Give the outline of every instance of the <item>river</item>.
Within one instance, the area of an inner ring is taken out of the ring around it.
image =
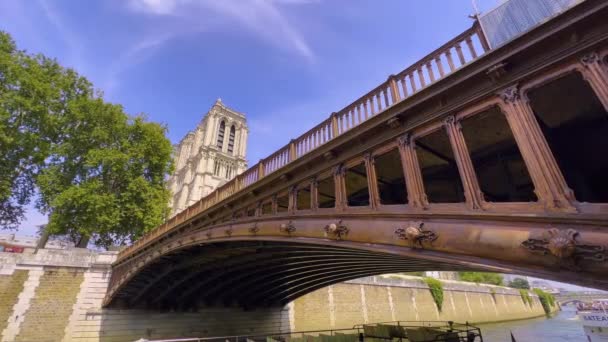
[[[533,319],[490,324],[482,324],[478,326],[482,329],[482,334],[485,342],[511,342],[510,336],[510,332],[512,332],[517,342],[522,342],[553,341],[557,342],[568,341],[579,341],[583,342],[587,340],[584,334],[582,325],[578,320],[576,316],[576,310],[572,307],[566,307],[551,318],[539,318]]]

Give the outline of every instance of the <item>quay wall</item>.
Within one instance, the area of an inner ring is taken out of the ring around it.
[[[322,288],[297,299],[288,305],[293,312],[293,327],[296,331],[335,328],[349,328],[356,324],[397,321],[453,321],[461,323],[484,323],[531,318],[544,316],[545,312],[538,297],[530,291],[530,303],[524,302],[519,290],[506,287],[447,280],[442,280],[444,296],[441,311],[436,305],[428,287],[421,278],[402,276],[398,278],[372,277],[359,279]]]
[[[545,315],[537,297],[531,294],[532,304],[524,304],[518,290],[444,280],[444,303],[441,312],[436,306],[426,285],[418,277],[402,277],[398,279],[375,277],[366,278],[326,287],[299,298],[282,308],[269,308],[246,311],[240,308],[223,308],[211,307],[188,313],[135,310],[102,309],[101,305],[110,277],[110,266],[116,257],[116,252],[97,252],[81,249],[60,250],[44,249],[34,253],[13,254],[0,252],[0,341],[94,341],[111,342],[134,341],[141,338],[154,339],[177,337],[193,337],[346,328],[357,324],[401,320],[453,320],[459,322],[486,322],[528,318]]]

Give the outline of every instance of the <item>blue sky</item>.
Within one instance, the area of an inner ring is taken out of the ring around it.
[[[389,74],[398,72],[470,26],[473,21],[467,17],[473,10],[470,0],[121,0],[94,1],[60,0],[0,0],[0,29],[10,33],[22,49],[56,58],[63,65],[72,67],[91,80],[109,101],[122,104],[130,114],[146,113],[150,119],[167,125],[169,138],[174,143],[195,126],[218,97],[229,106],[246,114],[250,130],[247,156],[250,166],[385,80]],[[31,209],[19,233],[31,234],[35,225],[43,223],[47,220]]]

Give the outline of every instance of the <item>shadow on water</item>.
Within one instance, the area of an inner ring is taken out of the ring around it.
[[[558,342],[565,341],[586,341],[582,325],[577,318],[575,309],[571,307],[566,307],[562,311],[550,318],[544,318],[489,324],[483,324],[477,325],[481,328],[484,341],[495,342],[511,342],[510,335],[510,330],[518,342],[539,341],[554,341]]]

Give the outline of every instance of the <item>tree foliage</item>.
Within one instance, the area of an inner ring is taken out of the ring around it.
[[[429,288],[430,291],[435,303],[437,307],[440,312],[442,311],[442,306],[444,298],[444,295],[443,286],[440,280],[433,278],[428,277],[424,277],[423,279]]]
[[[525,289],[519,289],[520,295],[524,304],[526,304],[530,306],[532,306],[532,299],[529,294],[529,291]]]
[[[471,282],[488,284],[495,285],[503,285],[503,278],[500,274],[496,273],[478,272],[459,272],[459,276],[460,280],[465,281]]]
[[[522,289],[530,289],[530,287],[529,282],[525,279],[521,278],[517,277],[519,278],[515,278],[509,282],[508,286],[513,288]]]
[[[33,56],[18,50],[8,34],[0,32],[0,150],[4,158],[0,166],[0,228],[14,228],[23,217],[23,208],[31,199],[36,189],[39,193],[36,207],[49,215],[48,229],[53,234],[67,234],[75,240],[86,241],[91,237],[97,245],[106,247],[134,239],[161,223],[167,212],[169,194],[164,181],[167,174],[171,172],[171,144],[165,136],[166,128],[156,123],[147,122],[144,116],[129,117],[121,106],[105,102],[100,93],[95,93],[91,83],[71,69],[63,68],[55,61],[40,55]]]
[[[555,303],[555,299],[553,295],[544,291],[541,289],[537,288],[533,290],[538,296],[542,306],[546,314],[550,314],[553,307],[554,307]]]

